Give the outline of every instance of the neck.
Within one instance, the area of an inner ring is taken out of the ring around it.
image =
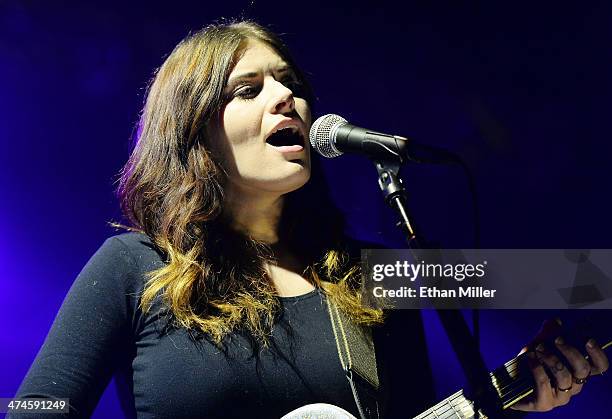
[[[279,242],[279,224],[283,206],[283,199],[282,195],[272,195],[241,193],[229,190],[226,197],[225,206],[225,214],[230,220],[231,227],[240,232],[256,240],[262,241],[269,244],[273,244]]]

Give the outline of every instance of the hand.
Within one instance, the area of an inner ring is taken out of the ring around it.
[[[549,411],[556,407],[567,404],[572,397],[580,392],[590,376],[603,374],[609,367],[608,358],[598,344],[592,339],[586,343],[587,360],[578,349],[566,343],[560,335],[561,329],[560,322],[555,320],[548,320],[543,324],[542,328],[536,337],[521,353],[528,352],[529,366],[533,375],[535,386],[534,393],[513,405],[512,409],[524,411]],[[555,337],[554,344],[563,357],[559,357],[543,342],[551,340]]]

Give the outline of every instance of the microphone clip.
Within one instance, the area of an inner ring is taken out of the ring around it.
[[[384,196],[385,202],[391,207],[397,211],[400,217],[397,227],[403,230],[406,235],[407,242],[410,248],[419,248],[423,245],[419,241],[414,225],[411,221],[407,209],[406,198],[407,194],[399,174],[402,162],[401,158],[395,159],[379,159],[373,160],[378,174],[378,184]]]

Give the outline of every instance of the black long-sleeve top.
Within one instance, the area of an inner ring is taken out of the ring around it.
[[[72,417],[89,417],[113,375],[120,390],[121,405],[127,417],[152,418],[279,417],[302,405],[312,403],[331,403],[357,414],[351,391],[339,360],[324,295],[318,290],[296,297],[280,298],[283,313],[273,330],[270,349],[254,349],[248,338],[234,333],[223,351],[205,340],[193,340],[184,329],[165,329],[166,321],[152,310],[144,315],[138,306],[147,273],[162,266],[164,262],[146,234],[130,233],[109,238],[90,260],[74,282],[40,351],[17,393],[17,397],[69,398]],[[411,311],[402,313],[375,332],[379,369],[383,378],[384,399],[389,401],[388,417],[409,417],[425,409],[432,401],[432,385],[419,313]],[[49,413],[40,417],[50,418]]]

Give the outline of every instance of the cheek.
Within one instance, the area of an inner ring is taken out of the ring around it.
[[[223,131],[231,147],[238,146],[245,144],[254,138],[260,138],[261,115],[257,111],[255,107],[249,106],[232,102],[227,105],[223,113]]]

